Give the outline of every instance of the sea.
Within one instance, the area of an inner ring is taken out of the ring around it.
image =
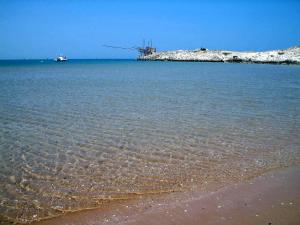
[[[149,194],[157,194],[180,191],[186,191],[196,188],[204,189],[213,183],[234,183],[252,178],[272,169],[298,164],[300,160],[300,66],[290,65],[274,65],[184,62],[144,62],[132,60],[70,60],[61,64],[50,60],[2,60],[0,64],[0,221],[24,223],[61,215],[68,212],[97,207],[111,201],[131,199]]]

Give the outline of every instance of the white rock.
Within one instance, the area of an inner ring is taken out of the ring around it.
[[[261,52],[240,52],[234,51],[212,50],[208,50],[204,51],[198,50],[187,50],[167,51],[158,53],[154,53],[150,55],[146,56],[140,57],[140,60],[169,61],[198,61],[207,62],[211,61],[220,62],[234,62],[257,63],[283,63],[300,64],[300,45],[295,47],[290,48],[283,50],[277,50]]]

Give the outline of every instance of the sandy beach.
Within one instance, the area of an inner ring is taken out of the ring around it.
[[[202,218],[201,211],[191,215],[192,209],[187,207],[197,200],[211,196],[213,191],[238,183],[245,182],[275,169],[299,164],[300,128],[300,87],[299,66],[214,63],[183,63],[143,62],[132,60],[71,60],[64,64],[53,62],[26,61],[9,62],[0,67],[1,81],[0,134],[1,139],[0,154],[0,224],[25,224],[57,218],[57,224],[68,224],[68,218],[76,224],[110,224],[138,223],[149,215],[154,218],[165,218],[167,222],[174,222],[173,217],[178,216],[175,220],[187,223],[198,214]],[[206,210],[202,212],[217,218],[208,203],[204,202]],[[172,217],[165,216],[166,211],[171,212]],[[238,199],[251,197],[249,193]],[[235,199],[228,192],[228,199]]]
[[[186,0],[70,1],[23,1],[0,1],[0,154],[0,225],[292,225],[300,225],[300,14],[300,0],[252,1],[204,1]]]
[[[267,173],[263,175],[245,182],[229,185],[216,190],[207,192],[199,191],[166,194],[159,196],[148,196],[142,197],[138,200],[119,202],[114,203],[101,209],[88,210],[80,212],[67,214],[63,216],[56,218],[35,223],[32,225],[47,225],[70,224],[74,225],[89,224],[175,224],[236,224],[246,225],[255,224],[277,225],[281,224],[288,225],[295,225],[300,223],[300,166],[295,166],[287,168],[279,169]]]

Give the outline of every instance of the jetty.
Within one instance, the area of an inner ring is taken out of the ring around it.
[[[137,59],[144,61],[150,60],[151,61],[173,61],[196,62],[217,62],[240,63],[255,63],[278,64],[300,64],[300,46],[296,46],[287,49],[257,52],[227,51],[228,50],[210,50],[206,48],[202,48],[193,50],[183,50],[169,51],[157,52],[155,51],[148,54],[143,54]]]

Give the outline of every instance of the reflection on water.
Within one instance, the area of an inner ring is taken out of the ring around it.
[[[19,61],[19,62],[0,62],[0,220],[25,222],[58,215],[64,212],[94,207],[107,200],[133,197],[137,194],[167,192],[190,188],[195,185],[201,187],[210,182],[234,182],[258,174],[271,168],[299,162],[300,148],[300,68],[295,66],[251,65],[227,64],[117,61],[71,61],[65,64],[57,64],[50,62]]]

